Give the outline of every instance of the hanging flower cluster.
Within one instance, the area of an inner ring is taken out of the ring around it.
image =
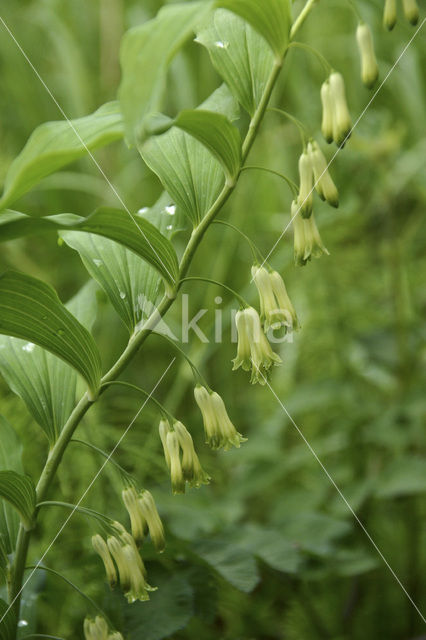
[[[213,450],[222,448],[227,452],[232,446],[239,448],[241,443],[247,440],[236,430],[229,417],[224,403],[220,395],[199,384],[194,388],[194,396],[202,414],[203,421],[206,440]]]
[[[397,20],[397,0],[385,0],[383,19],[384,26],[389,30],[393,29]],[[405,18],[413,25],[417,25],[419,18],[419,9],[416,0],[402,0],[402,5]]]
[[[172,488],[173,493],[178,494],[185,493],[186,482],[191,487],[198,487],[204,484],[208,484],[210,480],[209,476],[202,468],[198,457],[195,451],[192,437],[184,425],[178,421],[174,421],[172,426],[169,421],[164,419],[160,421],[159,430],[160,437],[163,447],[165,459],[170,472]]]
[[[164,529],[151,493],[147,490],[143,490],[138,493],[133,485],[121,491],[124,504],[129,514],[131,525],[131,529],[132,535],[137,545],[142,544],[144,537],[149,533],[154,546],[158,552],[162,552],[165,547],[165,540]]]
[[[106,540],[99,534],[92,536],[92,544],[95,551],[101,558],[104,564],[107,578],[111,588],[119,584],[128,602],[132,603],[137,600],[144,601],[149,600],[149,591],[156,590],[148,584],[146,580],[147,573],[134,539],[119,522],[114,522],[111,526],[111,531]]]

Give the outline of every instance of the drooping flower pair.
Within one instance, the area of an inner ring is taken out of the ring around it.
[[[172,488],[173,493],[178,494],[185,492],[186,482],[191,487],[198,487],[202,484],[208,484],[210,480],[209,476],[202,468],[198,457],[195,451],[192,437],[184,425],[178,421],[174,421],[172,426],[168,420],[164,419],[160,421],[159,432],[164,452],[166,462],[170,472]]]
[[[384,26],[389,30],[393,29],[397,20],[397,4],[396,0],[385,0],[383,19]],[[402,0],[403,9],[405,17],[412,25],[417,25],[419,18],[419,9],[416,0]]]
[[[122,634],[116,631],[110,632],[106,620],[101,616],[96,616],[96,618],[92,619],[88,617],[85,618],[83,628],[84,630],[85,640],[123,640]]]
[[[324,245],[320,236],[313,213],[307,220],[299,215],[297,202],[293,201],[291,207],[291,217],[293,226],[294,238],[294,258],[296,265],[303,266],[313,257],[317,258],[324,254],[329,255],[328,251]]]
[[[321,127],[324,138],[330,144],[333,140],[339,147],[345,143],[351,132],[352,124],[346,100],[344,80],[342,75],[334,71],[322,85],[321,89],[322,113],[322,123]]]
[[[205,434],[207,444],[214,450],[222,448],[226,451],[233,446],[239,448],[241,443],[247,441],[236,429],[229,417],[224,403],[220,395],[199,384],[194,388],[194,396],[202,414]]]
[[[265,385],[267,377],[272,366],[280,364],[282,362],[280,357],[274,353],[263,331],[260,318],[258,313],[252,306],[238,311],[235,318],[238,336],[237,355],[233,362],[233,371],[241,367],[246,371],[251,371],[251,384],[258,383]]]
[[[308,218],[312,215],[313,201],[313,191],[316,190],[320,198],[329,204],[334,207],[338,207],[339,203],[338,192],[329,172],[327,162],[325,157],[317,143],[312,139],[308,144],[307,148],[301,155],[299,159],[299,169],[300,183],[299,194],[297,200],[298,207],[303,218]]]
[[[148,490],[144,490],[137,492],[134,486],[130,486],[122,491],[122,498],[130,518],[132,535],[137,545],[141,544],[146,534],[149,532],[152,541],[157,551],[162,552],[165,547],[165,540],[164,529],[159,515],[152,495]]]
[[[265,267],[254,265],[251,271],[253,280],[257,288],[260,302],[260,318],[263,323],[265,332],[270,329],[277,330],[284,326],[288,332],[298,328],[298,323],[296,313],[289,297],[283,280],[279,273],[275,271],[269,272]]]
[[[92,537],[92,544],[95,551],[100,556],[103,561],[108,581],[112,589],[119,582],[121,587],[128,602],[132,603],[137,600],[144,601],[149,600],[149,596],[148,592],[156,589],[148,584],[146,580],[146,570],[139,553],[134,539],[119,522],[114,522],[112,526],[114,533],[108,536],[106,542],[100,534],[97,534]]]

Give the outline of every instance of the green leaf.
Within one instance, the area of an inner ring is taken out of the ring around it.
[[[233,539],[267,564],[278,571],[293,574],[297,572],[302,562],[302,558],[300,551],[295,543],[285,538],[279,530],[268,529],[254,525],[248,525],[235,532]]]
[[[192,35],[198,23],[211,8],[213,2],[207,1],[175,4],[162,8],[154,19],[127,32],[123,37],[120,57],[122,69],[122,79],[119,91],[119,98],[125,122],[126,135],[130,143],[134,143],[144,137],[144,125],[143,121],[147,114],[161,110],[161,106],[168,67],[175,54]]]
[[[92,233],[109,238],[127,247],[156,268],[165,280],[167,286],[173,288],[178,275],[178,263],[176,254],[171,243],[157,228],[141,216],[131,216],[128,212],[111,208],[99,208],[87,218],[83,218],[70,214],[63,214],[41,218],[34,218],[15,212],[9,212],[0,217],[0,241],[37,233],[62,230],[72,230]]]
[[[103,105],[91,115],[68,122],[64,121],[47,122],[37,127],[30,137],[22,151],[12,163],[6,176],[3,195],[0,201],[0,209],[4,209],[33,187],[43,178],[83,156],[89,151],[108,144],[123,137],[123,127],[122,118],[117,101]]]
[[[15,612],[14,608],[9,608],[8,604],[4,600],[0,598],[0,618],[2,621],[0,624],[0,640],[15,640],[16,626],[16,619]]]
[[[187,625],[193,614],[193,591],[187,580],[176,573],[171,575],[163,570],[150,570],[149,576],[151,584],[155,585],[159,589],[150,595],[150,603],[144,603],[137,602],[131,605],[124,605],[124,613],[126,637],[130,640],[160,640],[164,638],[169,638]]]
[[[0,470],[4,470],[11,469],[19,473],[23,473],[22,456],[22,445],[15,431],[2,415],[0,415]],[[0,537],[2,541],[2,546],[6,554],[10,554],[14,551],[19,525],[19,518],[15,510],[4,501],[0,501]]]
[[[237,128],[233,126],[226,116],[212,111],[198,109],[196,110],[185,110],[179,113],[178,117],[173,122],[174,125],[191,135],[204,145],[221,163],[226,175],[228,182],[234,183],[240,169],[241,163],[241,140],[239,132]]]
[[[34,344],[29,350],[27,342],[17,338],[1,335],[0,340],[0,372],[12,391],[22,398],[31,414],[46,433],[50,444],[54,443],[71,412],[75,403],[77,376],[76,371],[62,360]],[[96,306],[95,283],[89,281],[66,305],[67,309],[90,331],[96,315]]]
[[[219,9],[212,14],[212,18],[207,25],[197,33],[196,41],[205,46],[208,50],[213,64],[243,108],[244,108],[252,117],[260,101],[273,64],[273,54],[264,39],[246,22],[239,17],[226,10]]]
[[[400,496],[422,493],[426,491],[426,468],[425,459],[414,455],[399,458],[391,461],[383,471],[377,482],[376,492],[376,496],[380,498],[392,498]]]
[[[217,197],[224,183],[223,173],[220,162],[216,158],[203,144],[190,135],[174,127],[162,135],[152,137],[138,148],[147,165],[157,174],[166,190],[182,211],[191,221],[193,226],[197,226]],[[228,118],[227,125],[231,126],[229,120],[235,119],[236,111],[236,104],[225,84],[217,90],[200,106],[200,110],[205,111],[216,112],[215,116],[221,114]],[[233,146],[236,152],[237,138],[232,127]]]
[[[36,504],[36,493],[34,484],[31,478],[28,476],[20,474],[12,470],[0,471],[0,497],[4,500],[8,501],[17,511],[25,528],[28,530],[33,526],[33,515]]]
[[[131,251],[111,240],[92,234],[77,232],[66,232],[63,236],[65,241],[69,246],[78,251],[85,267],[89,273],[99,284],[104,290],[119,315],[125,324],[130,334],[142,323],[146,320],[154,309],[159,295],[161,278],[156,270],[143,261]],[[164,235],[169,238],[178,229],[180,217],[168,194],[164,193],[155,205],[149,209],[141,209],[139,215],[155,226]]]
[[[31,352],[33,344],[37,344],[62,359],[74,368],[86,379],[92,398],[96,393],[100,384],[101,366],[99,352],[91,335],[62,304],[53,288],[39,280],[22,273],[9,271],[0,276],[0,333],[29,341],[24,350]]]
[[[291,24],[291,7],[290,0],[216,0],[216,6],[229,10],[235,13],[252,25],[265,39],[269,44],[278,59],[281,59],[288,43]]]
[[[241,547],[231,544],[228,539],[213,539],[194,544],[194,551],[197,555],[210,565],[226,580],[238,589],[247,593],[253,590],[258,583],[260,579],[255,559],[251,553]]]

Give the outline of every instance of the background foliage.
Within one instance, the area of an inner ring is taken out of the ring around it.
[[[270,391],[248,385],[243,373],[231,373],[230,310],[236,303],[221,290],[201,283],[191,289],[190,310],[210,308],[200,325],[211,338],[215,308],[223,309],[224,343],[203,345],[192,335],[187,351],[202,368],[211,386],[223,395],[236,426],[250,439],[240,450],[214,454],[204,447],[199,415],[193,401],[191,373],[184,362],[176,361],[157,394],[192,430],[213,484],[182,496],[171,496],[157,431],[158,416],[148,405],[119,448],[116,459],[153,491],[168,531],[168,547],[161,559],[146,548],[151,583],[160,587],[149,602],[127,607],[101,583],[99,562],[90,548],[91,525],[76,514],[46,558],[46,564],[61,572],[112,612],[113,619],[140,630],[138,638],[212,639],[413,638],[422,634],[421,621]],[[426,485],[424,458],[425,374],[425,233],[421,223],[426,200],[424,111],[426,98],[425,39],[418,37],[360,122],[350,142],[332,165],[342,204],[337,212],[318,204],[317,220],[330,255],[299,269],[293,266],[291,233],[287,232],[270,261],[283,274],[302,326],[291,344],[285,342],[280,353],[285,363],[272,377],[273,388],[351,504],[417,604],[425,600],[424,492]],[[2,15],[69,117],[82,117],[115,97],[119,80],[118,49],[123,30],[153,17],[162,3],[157,0],[72,0],[30,0],[2,7]],[[56,107],[4,29],[0,41],[0,178],[38,124],[61,117]],[[372,96],[361,84],[355,38],[356,19],[341,0],[323,0],[302,29],[300,39],[316,46],[345,77],[351,113],[355,119]],[[244,230],[267,253],[288,221],[290,197],[283,183],[269,174],[251,172],[243,175],[237,190],[226,207],[226,218]],[[86,216],[99,206],[118,206],[115,196],[87,157],[49,178],[18,203],[42,215],[67,212]],[[0,271],[12,266],[54,285],[63,301],[72,297],[88,279],[77,253],[51,234],[2,244]],[[81,621],[87,609],[83,599],[55,576],[39,571],[23,594],[26,618],[40,632],[81,638]],[[250,251],[230,229],[214,225],[191,270],[226,282],[254,302],[255,288],[249,286]],[[294,113],[318,135],[320,119],[319,88],[323,78],[318,62],[296,49],[289,54],[273,103]],[[162,187],[137,153],[118,142],[94,155],[132,211],[156,202]],[[203,47],[190,42],[172,63],[167,94],[169,113],[197,106],[220,84]],[[109,452],[139,408],[141,399],[126,391],[111,389],[83,422],[78,433]],[[269,113],[252,153],[250,163],[274,168],[295,178],[300,145],[296,128],[275,114]],[[4,382],[0,382],[0,411],[24,438],[24,466],[33,477],[39,475],[46,448],[45,436]],[[67,453],[53,492],[73,503],[100,466],[99,457],[75,443]],[[401,18],[391,35],[382,29],[381,1],[359,3],[365,18],[372,25],[382,79],[413,32]],[[126,329],[104,296],[99,292],[95,336],[107,368],[126,344]],[[159,337],[151,336],[142,354],[131,365],[126,379],[150,389],[171,360],[170,348]],[[84,504],[123,520],[117,473],[108,466],[89,494]],[[44,550],[66,515],[53,509],[44,513],[43,526],[36,532],[32,563]],[[179,328],[181,313],[179,302],[167,317],[170,327]],[[38,601],[38,621],[31,621],[34,600]]]

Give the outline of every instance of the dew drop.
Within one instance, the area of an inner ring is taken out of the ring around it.
[[[220,41],[216,41],[215,44],[216,47],[222,49],[227,49],[229,46],[229,42]]]
[[[167,213],[172,216],[175,215],[176,211],[176,206],[174,205],[169,205],[171,206],[166,206],[165,209],[166,213]]]
[[[21,628],[23,627],[27,627],[28,625],[28,621],[21,619],[20,621],[19,619],[17,626]]]
[[[126,297],[126,293],[124,292],[120,292],[120,294],[119,294],[121,299],[125,299]]]
[[[102,260],[98,259],[93,259],[93,264],[94,262],[95,266],[100,267],[102,264]]]
[[[172,230],[173,229],[173,225],[167,225],[166,229],[168,230]]]
[[[23,350],[29,353],[33,351],[35,347],[35,344],[30,342],[28,342],[22,347],[22,351]]]
[[[147,213],[149,209],[148,207],[143,207],[139,209],[137,213],[140,215],[143,215]]]

